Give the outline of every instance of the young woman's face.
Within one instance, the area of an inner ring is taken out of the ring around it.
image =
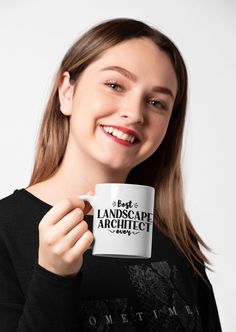
[[[123,42],[105,51],[100,58],[88,66],[79,78],[67,115],[71,115],[70,120],[70,139],[77,148],[79,152],[94,160],[110,169],[129,171],[135,166],[145,160],[156,151],[165,136],[177,91],[177,79],[172,65],[167,55],[162,51],[150,40],[146,38],[138,38]]]

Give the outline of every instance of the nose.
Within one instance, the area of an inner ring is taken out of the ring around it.
[[[133,124],[138,123],[142,125],[144,121],[143,106],[140,100],[135,103],[133,101],[130,103],[125,102],[119,113],[121,118],[125,120],[125,123]]]

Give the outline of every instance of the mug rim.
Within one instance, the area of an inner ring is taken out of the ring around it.
[[[96,187],[110,187],[114,185],[121,186],[125,186],[140,187],[151,189],[155,190],[156,189],[152,186],[144,185],[137,184],[123,183],[99,183],[94,186]]]

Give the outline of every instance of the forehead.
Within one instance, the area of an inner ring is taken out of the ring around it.
[[[124,68],[135,74],[137,77],[138,81],[145,81],[151,84],[168,86],[174,93],[176,96],[177,90],[177,80],[174,68],[168,55],[163,51],[148,38],[137,38],[122,42],[111,47],[102,53],[97,60],[96,60],[87,67],[85,71],[91,73],[95,71],[102,72],[103,67],[115,66],[119,66]]]

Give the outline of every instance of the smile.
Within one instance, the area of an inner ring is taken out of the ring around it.
[[[129,130],[124,128],[124,131],[117,127],[110,126],[100,125],[104,132],[112,138],[113,138],[119,143],[129,146],[133,145],[139,142],[139,141],[136,137],[136,136],[129,134],[131,133],[126,133],[131,130]]]

